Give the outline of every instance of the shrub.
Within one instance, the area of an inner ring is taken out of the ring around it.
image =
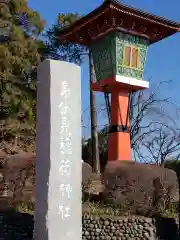
[[[12,197],[12,201],[14,206],[26,202],[26,198],[29,201],[32,197],[33,199],[34,192],[33,194],[35,175],[35,154],[24,153],[22,154],[18,154],[11,156],[9,156],[6,160],[5,169],[4,167],[5,173],[5,179],[8,183],[8,193],[9,197]],[[31,184],[30,191],[27,192],[26,185],[29,181]]]
[[[177,177],[175,172],[171,170],[153,165],[145,164],[141,164],[129,163],[121,161],[109,163],[106,167],[103,176],[104,180],[105,188],[103,195],[104,200],[106,204],[111,204],[134,214],[150,215],[157,214],[155,215],[162,214],[168,207],[178,189],[178,184]]]
[[[165,167],[166,168],[174,170],[179,178],[180,178],[180,160],[169,160],[167,161],[166,161],[164,165]]]

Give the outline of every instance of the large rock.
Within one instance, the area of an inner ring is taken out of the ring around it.
[[[103,195],[104,201],[108,204],[119,205],[124,208],[133,209],[134,212],[138,209],[145,210],[159,209],[159,206],[163,210],[166,206],[168,200],[171,200],[177,191],[178,185],[177,177],[174,171],[153,165],[147,164],[139,164],[131,162],[119,161],[114,162],[109,162],[106,167],[103,176],[104,180],[105,188]]]
[[[82,162],[82,186],[83,190],[82,188],[83,191],[87,190],[88,187],[91,179],[92,177],[92,168],[88,163]]]

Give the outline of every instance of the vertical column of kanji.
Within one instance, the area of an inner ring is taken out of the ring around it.
[[[81,223],[82,219],[81,202],[81,175],[82,177],[81,165],[81,92],[80,69],[77,65],[65,62],[50,60],[45,60],[40,66],[38,70],[38,81],[37,88],[38,92],[37,103],[37,144],[36,175],[36,201],[35,224],[35,239],[52,240],[56,239],[71,240],[81,239]]]

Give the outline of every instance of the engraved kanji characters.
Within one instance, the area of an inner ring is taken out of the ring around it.
[[[72,192],[72,186],[69,184],[61,184],[60,187],[60,192],[62,193],[62,197],[63,195],[64,197],[66,192],[69,199]]]
[[[61,165],[59,168],[59,172],[61,175],[62,176],[70,176],[71,170],[71,165],[69,164],[65,164],[67,165]]]
[[[61,215],[61,218],[64,219],[68,217],[70,217],[70,207],[66,206],[68,207],[62,206],[64,205],[59,205],[59,208],[58,215]]]
[[[59,170],[60,175],[66,179],[70,177],[72,171],[71,166],[71,162],[69,157],[72,153],[72,135],[70,131],[69,116],[70,111],[70,107],[68,105],[68,99],[70,95],[70,90],[67,82],[63,80],[62,85],[62,91],[60,95],[63,100],[58,106],[60,110],[60,142],[59,146],[61,154],[60,164],[61,164],[58,170]],[[65,200],[66,195],[69,199],[72,192],[72,187],[69,183],[65,183],[63,180],[59,187],[59,193],[60,191],[62,197],[60,199],[63,201],[67,202],[67,200]],[[58,214],[61,215],[61,218],[64,219],[70,216],[70,206],[64,206],[60,203]],[[63,196],[64,200],[62,198]]]

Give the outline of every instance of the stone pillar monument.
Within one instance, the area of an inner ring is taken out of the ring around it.
[[[70,240],[81,240],[81,223],[82,219],[81,202],[81,179],[82,173],[81,169],[82,165],[81,160],[81,82],[80,69],[77,65],[61,61],[50,60],[46,60],[40,64],[38,71],[37,94],[37,121],[36,150],[37,154],[36,161],[36,198],[35,217],[34,240],[53,240],[57,239]]]

